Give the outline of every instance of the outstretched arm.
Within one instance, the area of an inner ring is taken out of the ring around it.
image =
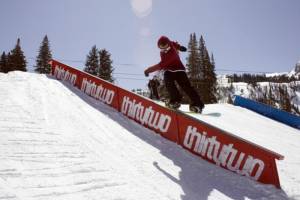
[[[151,73],[160,69],[160,65],[158,64],[151,66],[147,68],[144,72],[145,76],[148,77],[149,75],[149,73]]]

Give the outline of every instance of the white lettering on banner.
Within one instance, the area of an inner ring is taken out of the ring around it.
[[[102,84],[98,85],[95,84],[95,82],[88,81],[85,77],[82,82],[81,89],[83,92],[107,104],[111,104],[113,100],[115,93],[113,90],[109,90],[109,89],[103,87]]]
[[[206,132],[201,133],[197,132],[197,128],[188,125],[183,144],[186,148],[190,149],[194,152],[204,157],[206,156],[208,160],[214,161],[218,166],[222,166],[226,168],[239,174],[247,176],[257,180],[259,179],[263,171],[265,164],[262,160],[253,158],[251,155],[248,155],[246,159],[245,153],[239,151],[239,155],[237,159],[238,150],[233,148],[233,144],[222,144],[218,141],[216,136],[208,137]],[[244,163],[242,167],[241,163]]]
[[[61,80],[71,83],[73,85],[75,85],[77,77],[77,75],[75,74],[70,73],[69,71],[64,69],[65,68],[59,67],[58,64],[55,68],[54,72],[54,76],[59,80]]]
[[[131,101],[129,97],[125,96],[124,95],[121,108],[121,112],[126,115],[136,120],[142,124],[142,125],[146,125],[157,130],[159,130],[164,133],[167,132],[170,126],[171,122],[171,118],[169,115],[165,115],[161,113],[154,110],[153,110],[152,106],[147,107],[145,108],[142,104],[142,102],[137,103],[135,99]]]

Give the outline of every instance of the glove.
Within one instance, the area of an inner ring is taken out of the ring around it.
[[[149,75],[149,74],[146,69],[144,72],[144,74],[147,78]]]
[[[180,46],[179,49],[179,51],[186,52],[187,50],[187,48],[183,46]]]

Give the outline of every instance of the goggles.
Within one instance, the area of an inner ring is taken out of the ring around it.
[[[164,44],[166,45],[159,45],[159,47],[161,51],[162,52],[166,53],[167,52],[171,49],[170,48],[169,44]]]

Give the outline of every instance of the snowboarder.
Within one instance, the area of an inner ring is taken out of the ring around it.
[[[167,36],[161,36],[159,39],[157,44],[160,50],[160,54],[161,60],[159,63],[149,67],[144,71],[146,78],[151,73],[158,70],[164,70],[164,82],[170,97],[168,101],[166,102],[166,106],[172,109],[178,109],[181,104],[180,104],[182,97],[179,92],[175,82],[179,85],[188,96],[190,100],[190,104],[189,108],[191,112],[201,113],[204,107],[204,105],[200,97],[191,85],[186,73],[185,68],[183,64],[180,59],[178,50],[183,52],[188,51],[186,47],[182,46],[178,43],[170,40]]]
[[[160,85],[159,81],[158,81],[156,76],[154,76],[154,78],[150,80],[149,79],[148,86],[150,93],[150,98],[155,100],[159,100],[158,89],[159,85]]]

